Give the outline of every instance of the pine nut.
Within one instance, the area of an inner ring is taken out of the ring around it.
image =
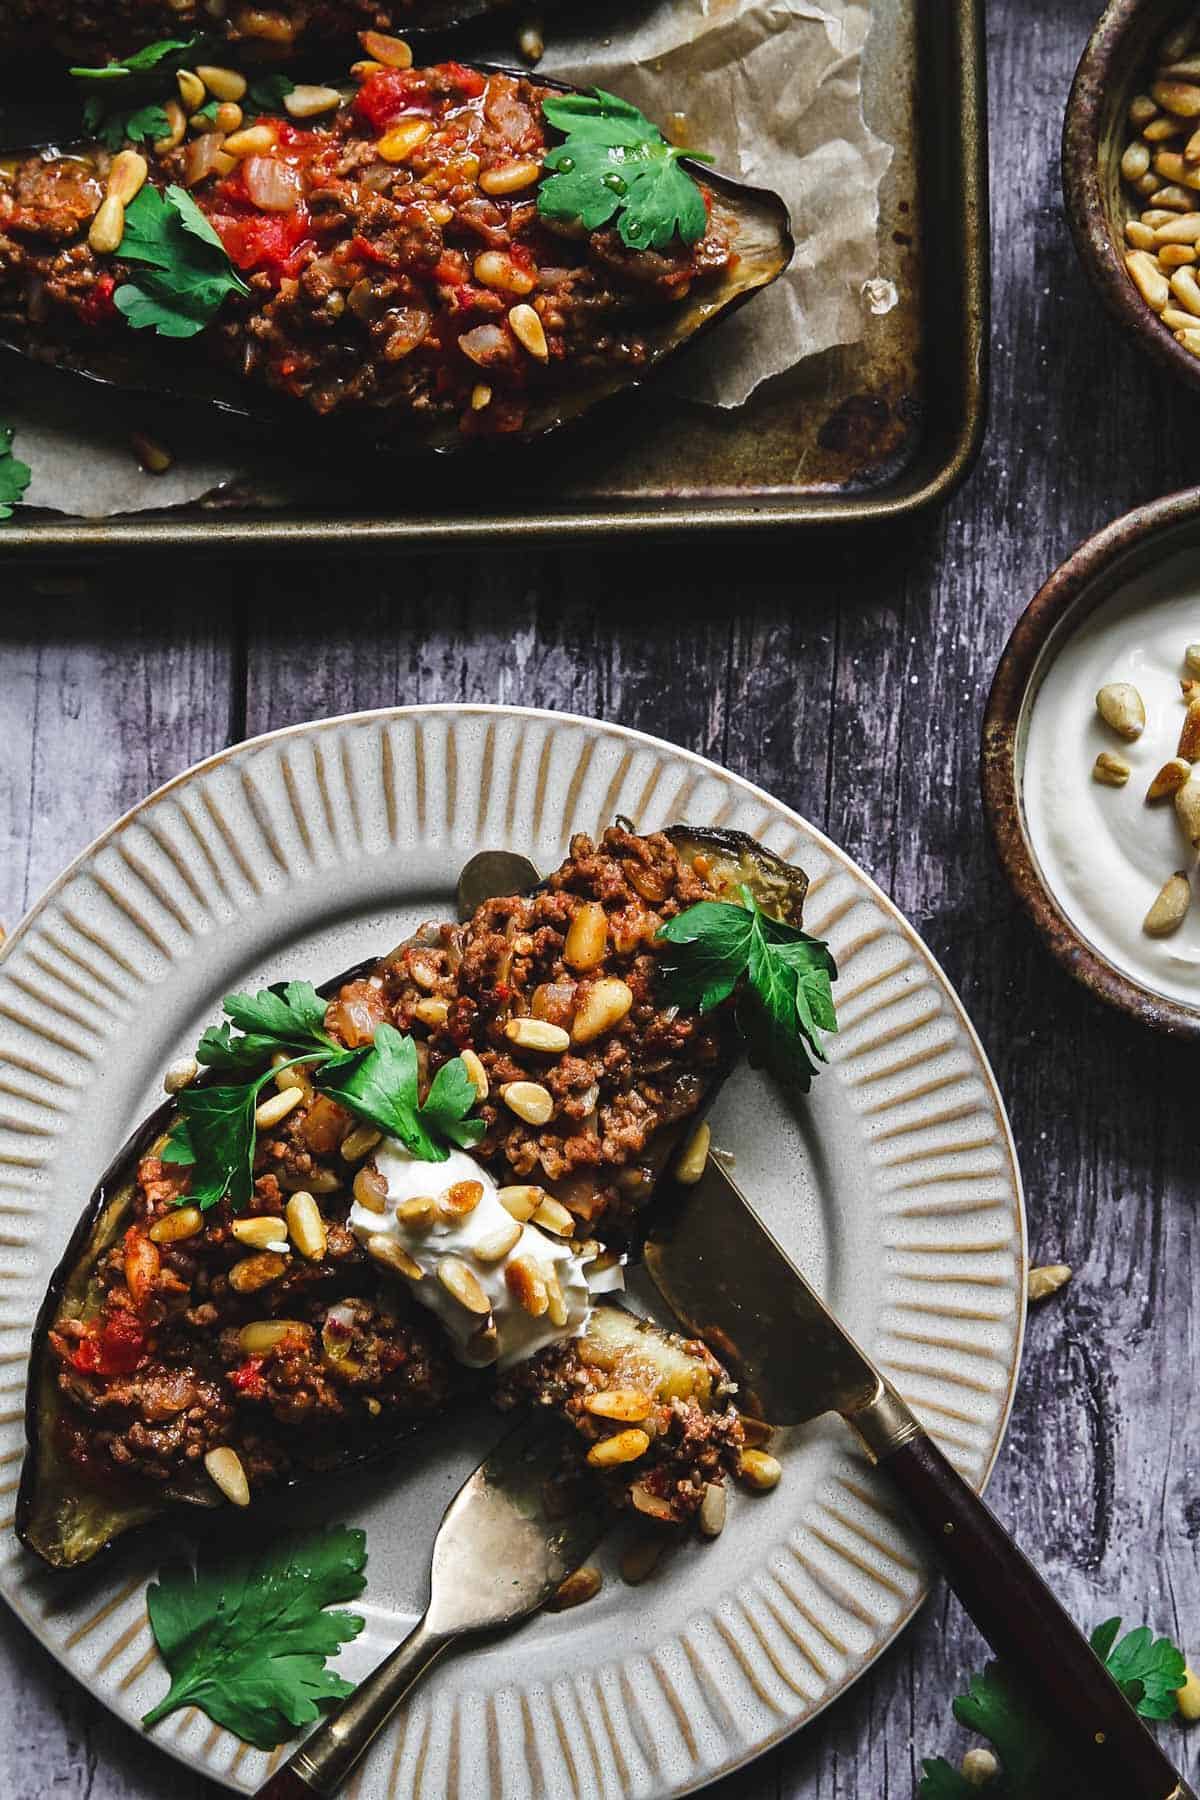
[[[531,23],[522,28],[518,36],[518,50],[523,59],[532,66],[540,60],[544,53],[545,46],[542,31],[536,24]]]
[[[652,1399],[642,1390],[631,1388],[613,1388],[590,1395],[584,1402],[585,1410],[591,1415],[627,1424],[639,1424],[649,1416],[652,1409]]]
[[[1136,129],[1141,130],[1157,116],[1158,109],[1153,101],[1148,95],[1143,94],[1135,97],[1130,105],[1128,115],[1129,121]]]
[[[522,1228],[516,1219],[511,1219],[477,1241],[472,1252],[481,1263],[492,1264],[504,1260],[516,1246],[522,1235]]]
[[[1175,1692],[1181,1718],[1188,1723],[1194,1723],[1200,1719],[1200,1680],[1190,1666],[1185,1665],[1185,1684]]]
[[[388,1184],[386,1178],[376,1170],[363,1168],[358,1170],[354,1179],[352,1190],[354,1200],[368,1210],[381,1214],[385,1213],[388,1194]]]
[[[348,1163],[358,1163],[381,1142],[383,1133],[376,1128],[363,1124],[353,1129],[342,1142],[340,1148],[340,1156]]]
[[[277,134],[274,126],[266,122],[259,122],[226,137],[221,148],[229,155],[240,159],[256,154],[266,154],[276,146]]]
[[[98,254],[111,254],[119,248],[124,234],[124,208],[120,199],[113,195],[108,195],[102,201],[91,223],[88,234],[88,243],[91,249]]]
[[[1164,937],[1175,931],[1182,922],[1190,906],[1191,894],[1186,872],[1181,870],[1168,877],[1145,917],[1142,930],[1151,937]]]
[[[548,1090],[539,1083],[524,1081],[505,1083],[500,1090],[504,1103],[520,1118],[530,1125],[541,1126],[548,1122],[554,1112],[554,1102]]]
[[[1156,248],[1156,234],[1153,229],[1136,220],[1131,220],[1126,223],[1125,230],[1125,236],[1130,245],[1137,249],[1152,251]]]
[[[437,1202],[430,1196],[415,1196],[399,1203],[396,1209],[396,1215],[399,1222],[411,1230],[426,1230],[431,1227],[438,1214]]]
[[[577,1044],[589,1043],[613,1029],[625,1018],[633,1005],[633,994],[628,985],[619,978],[601,977],[584,988],[572,1022],[571,1033],[573,1041]]]
[[[1102,719],[1120,736],[1128,741],[1133,741],[1141,734],[1146,722],[1145,707],[1138,690],[1128,682],[1110,683],[1100,689],[1096,697],[1096,707]]]
[[[1176,216],[1168,211],[1151,209],[1144,212],[1142,216],[1142,222],[1157,229],[1176,221]]]
[[[1169,275],[1180,267],[1192,264],[1197,260],[1197,253],[1194,246],[1181,244],[1167,244],[1158,250],[1158,260],[1161,269]],[[1166,312],[1172,309],[1168,307],[1161,316],[1166,322]]]
[[[542,321],[533,307],[527,304],[521,304],[511,309],[507,319],[511,329],[525,350],[538,361],[547,362],[549,358],[549,350]]]
[[[711,1136],[711,1127],[704,1121],[694,1130],[677,1159],[674,1171],[675,1180],[682,1186],[697,1185],[703,1174],[707,1163]]]
[[[255,1292],[281,1278],[288,1270],[289,1260],[287,1256],[264,1250],[259,1254],[242,1260],[229,1270],[228,1277],[230,1285],[238,1293]]]
[[[1125,265],[1140,294],[1153,311],[1159,313],[1166,307],[1170,293],[1168,284],[1152,257],[1147,252],[1135,251],[1126,254]]]
[[[573,1608],[593,1599],[600,1591],[603,1585],[601,1573],[592,1566],[585,1566],[574,1571],[566,1577],[547,1604],[550,1611],[557,1612]]]
[[[650,1438],[644,1430],[633,1427],[598,1441],[588,1450],[587,1461],[592,1467],[605,1468],[619,1466],[636,1460],[646,1453],[650,1446]]]
[[[392,163],[402,163],[431,135],[433,127],[428,119],[410,119],[393,126],[375,145],[376,152],[385,160]]]
[[[262,1130],[269,1129],[279,1124],[304,1101],[305,1094],[303,1089],[289,1086],[267,1100],[260,1103],[255,1110],[255,1124],[257,1129]]]
[[[714,1539],[720,1535],[725,1525],[727,1506],[726,1490],[721,1484],[709,1482],[706,1486],[698,1517],[698,1527],[702,1536],[709,1539]]]
[[[1193,318],[1200,317],[1200,287],[1194,273],[1188,269],[1177,269],[1170,279],[1170,291]]]
[[[1188,781],[1175,793],[1174,802],[1177,818],[1192,848],[1200,850],[1200,772],[1193,769]]]
[[[228,1501],[239,1507],[249,1506],[250,1490],[243,1465],[236,1452],[227,1445],[208,1451],[204,1457],[204,1467],[210,1478]]]
[[[188,1087],[197,1079],[199,1072],[199,1065],[195,1057],[184,1057],[172,1062],[165,1072],[162,1085],[167,1094],[173,1095]]]
[[[563,958],[568,967],[580,973],[589,971],[603,961],[607,945],[607,916],[603,907],[597,902],[584,902],[575,910],[564,943]]]
[[[639,1538],[622,1553],[619,1566],[622,1578],[628,1585],[640,1585],[652,1574],[662,1557],[666,1548],[666,1535],[661,1533]],[[667,1519],[674,1518],[668,1506],[665,1510]]]
[[[459,1257],[445,1256],[438,1262],[436,1274],[441,1284],[455,1299],[471,1313],[485,1317],[491,1310],[490,1300],[472,1270]]]
[[[532,1216],[532,1223],[557,1236],[566,1238],[573,1236],[576,1228],[576,1220],[573,1214],[557,1200],[547,1194],[540,1202]]]
[[[481,1102],[487,1099],[489,1091],[488,1077],[484,1066],[475,1051],[468,1048],[461,1051],[461,1059],[475,1089],[478,1101]]]
[[[350,74],[358,80],[365,80],[369,75],[381,72],[384,66],[381,62],[371,59],[360,59],[350,65]]]
[[[1193,355],[1200,356],[1200,321],[1190,329],[1180,329],[1175,334],[1176,340]]]
[[[323,1218],[311,1193],[303,1190],[292,1195],[284,1209],[289,1236],[297,1251],[308,1261],[319,1261],[325,1257],[327,1242],[327,1234]]]
[[[485,383],[478,383],[472,388],[471,399],[471,407],[473,411],[478,412],[483,410],[491,403],[493,390]]]
[[[280,12],[266,9],[244,7],[236,14],[236,25],[241,36],[290,48],[295,39],[296,29],[292,20]]]
[[[135,150],[126,149],[119,152],[114,158],[107,178],[106,193],[117,198],[123,206],[128,206],[144,185],[148,174],[148,165],[145,157]]]
[[[382,1265],[414,1282],[423,1279],[424,1272],[419,1264],[399,1245],[392,1239],[381,1234],[376,1234],[367,1239],[366,1247],[369,1254]]]
[[[1177,185],[1169,185],[1155,189],[1147,195],[1153,208],[1167,210],[1179,215],[1186,215],[1196,207],[1196,195]]]
[[[499,251],[487,250],[476,256],[473,266],[474,279],[493,290],[520,295],[531,293],[536,285],[535,277],[527,271],[519,268],[509,256]]]
[[[782,1475],[782,1466],[775,1457],[764,1451],[753,1449],[743,1450],[739,1463],[738,1473],[740,1478],[754,1490],[762,1492],[770,1491],[778,1485]]]
[[[1200,117],[1200,87],[1193,84],[1175,79],[1165,79],[1154,83],[1151,88],[1151,96],[1159,106],[1181,118],[1191,118]]]
[[[542,1273],[547,1295],[547,1316],[551,1325],[559,1330],[567,1324],[569,1315],[559,1280],[557,1270],[553,1264],[547,1264],[542,1268]]]
[[[1134,141],[1126,149],[1121,161],[1121,172],[1126,180],[1135,181],[1149,170],[1151,155],[1149,147],[1144,141]]]
[[[1173,62],[1186,55],[1190,49],[1195,37],[1197,27],[1195,21],[1189,21],[1174,27],[1162,41],[1160,48],[1160,59],[1167,63]]]
[[[156,154],[162,156],[178,146],[185,136],[187,127],[187,117],[182,106],[177,100],[172,99],[166,102],[163,109],[168,121],[169,131],[166,136],[154,142],[153,147]]]
[[[184,68],[176,70],[176,81],[181,100],[186,110],[190,113],[196,112],[205,104],[207,97],[205,85],[198,75]]]
[[[246,78],[240,73],[224,66],[197,65],[196,74],[212,96],[221,102],[241,102],[247,90]]]
[[[1186,164],[1181,154],[1176,150],[1160,149],[1154,153],[1152,164],[1154,172],[1159,175],[1163,183],[1193,189],[1200,186],[1200,176]]]
[[[1175,757],[1164,764],[1152,779],[1147,790],[1146,799],[1151,802],[1165,798],[1175,793],[1189,778],[1191,771],[1191,762],[1181,757]]]
[[[1181,216],[1174,216],[1154,229],[1154,244],[1157,248],[1167,244],[1194,244],[1200,240],[1200,212],[1193,211]]]
[[[369,30],[359,34],[359,41],[368,57],[389,68],[405,70],[411,67],[413,62],[413,53],[408,43],[397,37]]]
[[[1070,1266],[1063,1264],[1043,1266],[1030,1270],[1027,1283],[1028,1298],[1032,1302],[1040,1301],[1059,1291],[1071,1279],[1072,1273]]]
[[[248,1356],[264,1354],[275,1348],[290,1335],[307,1333],[309,1329],[302,1321],[280,1318],[274,1318],[250,1322],[238,1332],[238,1347]]]
[[[635,1509],[640,1513],[663,1523],[674,1524],[679,1522],[677,1515],[670,1501],[650,1489],[644,1481],[637,1481],[629,1489],[629,1496]]]
[[[961,1765],[961,1772],[968,1785],[975,1787],[981,1787],[991,1782],[999,1771],[999,1764],[995,1755],[984,1747],[975,1747],[965,1751]]]
[[[1110,752],[1102,752],[1097,757],[1093,766],[1093,779],[1101,784],[1116,787],[1124,786],[1130,778],[1131,766],[1121,758]]]
[[[773,1439],[774,1429],[768,1422],[747,1414],[741,1414],[744,1447],[749,1448],[766,1448]]]
[[[298,84],[283,98],[283,105],[290,117],[298,119],[315,117],[338,108],[342,102],[342,96],[339,91],[330,87],[318,85]]]
[[[542,1271],[531,1256],[521,1256],[508,1263],[504,1271],[506,1287],[514,1299],[533,1317],[540,1317],[548,1311],[549,1297]]]
[[[203,1215],[199,1208],[193,1205],[185,1205],[172,1210],[156,1221],[149,1229],[148,1236],[155,1244],[167,1244],[185,1240],[197,1234],[204,1225]]]
[[[413,1008],[414,1017],[429,1028],[435,1030],[441,1029],[447,1022],[449,1007],[445,1000],[426,997],[417,1001]]]
[[[281,1051],[271,1057],[271,1065],[274,1071],[274,1084],[281,1092],[293,1088],[300,1089],[302,1093],[311,1091],[311,1080],[304,1066],[290,1063],[289,1058]]]
[[[506,1038],[519,1048],[559,1055],[570,1046],[570,1034],[561,1027],[540,1019],[529,1017],[509,1019],[504,1028]]]
[[[475,1211],[483,1197],[483,1184],[477,1180],[468,1179],[454,1183],[441,1194],[438,1201],[438,1209],[444,1218],[455,1221],[465,1217]]]
[[[244,122],[243,108],[234,101],[223,101],[217,105],[212,125],[217,131],[227,135],[241,128]]]
[[[520,159],[483,170],[479,175],[478,184],[481,190],[488,195],[501,196],[520,191],[536,182],[540,173],[540,164],[532,159]],[[1147,152],[1147,167],[1149,158]]]
[[[1176,754],[1190,763],[1200,757],[1200,699],[1193,699],[1188,704]]]
[[[266,1249],[281,1246],[286,1249],[287,1233],[284,1221],[277,1216],[258,1216],[234,1220],[231,1226],[231,1234],[237,1242],[259,1249]]]
[[[342,1182],[337,1173],[329,1169],[317,1167],[302,1175],[281,1171],[278,1176],[280,1186],[287,1192],[310,1191],[315,1195],[323,1195],[338,1192],[342,1186]]]
[[[497,1198],[514,1219],[523,1224],[529,1221],[545,1197],[544,1190],[537,1186],[525,1185],[514,1185],[498,1189]]]
[[[1198,322],[1188,315],[1167,308],[1160,316],[1165,324],[1169,326],[1176,333],[1194,329]]]

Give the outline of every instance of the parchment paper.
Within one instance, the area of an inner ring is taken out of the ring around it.
[[[872,302],[867,285],[875,274],[878,191],[892,151],[866,127],[861,110],[861,58],[871,21],[865,0],[661,0],[648,11],[644,0],[626,10],[605,13],[605,37],[597,42],[595,18],[572,34],[549,16],[544,73],[607,88],[635,102],[660,125],[681,114],[689,144],[712,155],[717,168],[781,193],[790,210],[797,251],[789,272],[698,347],[674,388],[688,399],[727,408],[742,404],[762,382],[835,345],[859,342]],[[236,472],[221,451],[220,432],[171,431],[171,418],[147,421],[143,404],[60,384],[48,392],[44,370],[13,371],[8,361],[0,371],[2,414],[18,428],[17,452],[34,469],[28,503],[89,517],[170,506],[198,498]],[[181,460],[164,476],[148,476],[138,465],[129,441],[133,429],[144,429],[177,451]],[[479,51],[480,60],[514,64],[512,23]]]

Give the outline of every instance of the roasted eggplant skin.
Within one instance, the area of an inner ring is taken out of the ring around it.
[[[355,281],[354,255],[365,254],[354,201],[341,200],[344,239],[310,237],[298,251],[317,263],[280,263],[292,272],[273,293],[261,287],[267,265],[245,260],[239,242],[225,235],[255,294],[227,299],[220,315],[197,337],[181,341],[129,329],[113,311],[114,281],[127,279],[118,250],[110,260],[87,250],[88,219],[99,204],[103,183],[85,165],[101,155],[86,143],[39,150],[39,161],[74,171],[89,195],[70,240],[49,233],[47,247],[29,221],[37,208],[17,198],[34,165],[25,151],[0,154],[0,346],[72,374],[134,393],[188,400],[276,429],[281,425],[409,456],[542,440],[601,404],[636,392],[675,353],[776,279],[788,266],[794,248],[785,204],[773,193],[685,163],[710,197],[710,229],[701,245],[680,253],[625,252],[614,231],[572,238],[544,231],[528,203],[533,189],[447,204],[446,258],[465,257],[464,287],[438,276],[441,260],[427,264],[425,240],[415,270],[418,294],[405,297],[385,259],[366,263]],[[460,297],[483,279],[471,273],[482,244],[470,222],[472,208],[502,214],[496,242],[540,282],[552,274],[563,284],[529,296],[543,305],[547,339],[539,351],[527,347],[509,313],[514,287],[497,314],[489,288],[460,316]],[[542,89],[568,93],[571,87],[526,72],[449,63],[409,73],[446,80],[446,70],[476,77],[486,86],[483,110],[505,84],[537,121]],[[396,218],[377,242],[384,247],[412,229],[414,195],[440,204],[441,187],[394,187],[362,205],[388,200]],[[156,186],[190,178],[181,162],[191,148],[150,160]],[[355,99],[331,120],[359,140],[369,77]],[[316,204],[370,184],[331,185],[322,163]],[[220,225],[221,200],[207,198],[212,176],[191,189]],[[454,157],[446,164],[447,193],[461,196]],[[326,299],[323,285],[335,265],[341,285]],[[432,226],[422,226],[431,258],[438,242]],[[304,154],[279,144],[271,157]],[[508,150],[537,162],[541,152]]]
[[[175,1117],[175,1104],[168,1099],[138,1126],[102,1176],[51,1279],[33,1332],[25,1409],[27,1446],[14,1519],[19,1540],[47,1565],[63,1570],[92,1562],[125,1534],[171,1514],[220,1504],[205,1477],[193,1486],[164,1488],[105,1475],[102,1481],[86,1484],[62,1453],[59,1438],[65,1410],[49,1335],[64,1315],[76,1316],[86,1304],[93,1274],[102,1257],[121,1239],[131,1218],[138,1162],[166,1137]],[[743,833],[680,824],[665,833],[685,862],[703,856],[709,879],[735,893],[740,884],[748,886],[764,909],[787,922],[799,924],[808,883],[805,874]],[[336,1473],[392,1454],[422,1426],[415,1420],[372,1441],[357,1441],[338,1463]],[[695,1124],[696,1116],[659,1130],[642,1158],[654,1180],[664,1171],[684,1131]],[[367,960],[319,987],[327,1000],[377,966]],[[255,1502],[273,1500],[308,1479],[301,1474],[255,1493]],[[715,1069],[704,1103],[711,1103],[733,1059]],[[479,1378],[463,1371],[462,1395],[485,1391]]]

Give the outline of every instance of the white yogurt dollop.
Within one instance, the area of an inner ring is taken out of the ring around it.
[[[582,1335],[591,1316],[593,1295],[624,1286],[619,1264],[588,1275],[589,1264],[569,1240],[557,1238],[529,1223],[502,1262],[485,1262],[472,1254],[477,1245],[514,1221],[497,1196],[497,1185],[487,1170],[466,1152],[452,1148],[447,1161],[432,1163],[414,1158],[398,1141],[385,1137],[374,1153],[374,1163],[389,1185],[386,1209],[381,1215],[355,1201],[348,1222],[362,1243],[378,1235],[391,1239],[421,1266],[425,1278],[407,1284],[416,1299],[441,1318],[459,1359],[469,1363],[468,1343],[484,1321],[467,1310],[436,1277],[441,1258],[455,1256],[466,1264],[489,1297],[500,1346],[497,1366],[503,1370],[550,1344]],[[566,1323],[555,1327],[547,1314],[533,1317],[508,1290],[504,1273],[509,1263],[518,1257],[531,1257],[540,1265],[554,1267],[567,1311]],[[395,1209],[406,1200],[438,1196],[458,1182],[477,1181],[484,1190],[477,1206],[460,1218],[437,1216],[426,1229],[401,1222]]]
[[[1200,1005],[1200,878],[1196,878],[1196,859],[1179,826],[1171,799],[1147,805],[1146,787],[1165,762],[1175,756],[1185,710],[1180,688],[1187,645],[1200,641],[1200,569],[1193,554],[1170,558],[1150,573],[1123,585],[1051,654],[1053,659],[1029,710],[1023,779],[1024,808],[1030,841],[1045,882],[1074,926],[1117,968],[1154,992],[1186,1004]],[[1137,741],[1125,743],[1098,716],[1094,696],[1103,685],[1120,681],[1132,682],[1143,698],[1148,722]],[[1192,874],[1193,904],[1181,927],[1168,938],[1152,938],[1141,929],[1145,915],[1169,874],[1181,868]],[[1099,784],[1091,772],[1101,751],[1111,751],[1132,766],[1128,782],[1119,789]]]

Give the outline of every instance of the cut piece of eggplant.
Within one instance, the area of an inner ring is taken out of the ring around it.
[[[166,1101],[137,1129],[98,1184],[50,1283],[34,1330],[26,1402],[27,1454],[22,1472],[15,1525],[22,1542],[50,1566],[68,1568],[90,1561],[121,1535],[171,1511],[219,1504],[217,1492],[201,1469],[185,1481],[160,1484],[125,1477],[86,1454],[86,1433],[59,1376],[62,1368],[50,1338],[66,1324],[95,1317],[104,1296],[98,1268],[134,1220],[138,1163],[159,1150],[176,1117],[175,1102]],[[596,1309],[585,1338],[566,1347],[562,1355],[598,1387],[643,1387],[659,1403],[711,1410],[725,1376],[708,1352],[607,1306]],[[729,886],[748,885],[764,907],[797,922],[806,883],[803,874],[741,834],[680,826],[668,834],[682,859]],[[645,1204],[684,1130],[713,1096],[733,1060],[732,1042],[728,1055],[713,1061],[705,1091],[689,1115],[655,1132],[638,1160],[639,1202]],[[351,1429],[320,1471],[342,1470],[392,1452],[426,1421],[410,1417]],[[647,1457],[648,1478],[637,1464],[621,1479],[635,1506],[657,1517],[682,1517],[687,1506],[665,1492],[676,1446],[664,1439],[661,1479],[654,1456]],[[488,1379],[454,1365],[442,1409],[492,1390]],[[737,1442],[735,1420],[713,1429],[711,1456],[728,1467]],[[329,1000],[376,968],[368,961],[346,972],[319,990]],[[308,1469],[253,1494],[257,1501],[308,1479]],[[362,1278],[374,1291],[379,1274],[372,1264]],[[544,1391],[536,1397],[554,1405],[554,1395]],[[680,1492],[686,1496],[689,1480],[681,1474]]]
[[[323,211],[319,252],[311,234],[287,266],[289,282],[320,264],[319,281],[334,283],[327,300],[279,302],[279,290],[262,287],[259,238],[244,235],[264,218],[273,232],[294,213],[247,213],[242,199],[232,220],[215,171],[191,183],[192,196],[218,223],[254,293],[226,296],[216,317],[198,335],[181,339],[130,328],[113,305],[113,292],[138,278],[139,266],[88,248],[89,227],[101,200],[108,153],[87,143],[49,144],[39,131],[40,149],[0,151],[0,347],[80,377],[125,390],[201,403],[275,429],[282,424],[405,454],[452,451],[493,441],[533,443],[622,393],[633,392],[668,359],[784,272],[794,251],[787,210],[779,196],[690,162],[681,164],[706,192],[711,222],[697,250],[628,251],[610,225],[594,232],[546,220],[528,223],[533,187],[454,203],[476,208],[490,239],[463,213],[445,221],[447,257],[466,256],[466,286],[450,288],[441,264],[391,263],[390,239],[366,240],[351,214]],[[519,287],[478,287],[483,300],[461,300],[477,284],[481,244],[507,245],[510,237],[519,285],[533,242],[538,287],[514,306]],[[543,92],[574,92],[569,86],[520,71],[483,67],[462,72],[487,84],[475,101],[487,107],[496,82],[514,84],[524,116],[536,117]],[[339,111],[310,122],[334,143],[382,144],[348,95]],[[186,181],[196,141],[160,157],[145,144],[153,186]],[[408,178],[391,150],[362,173],[385,183]],[[246,160],[262,181],[264,164],[294,154],[285,143]],[[388,188],[398,211],[411,208],[407,189]],[[43,207],[36,198],[51,181],[62,192]],[[444,81],[449,64],[411,74]],[[283,204],[271,190],[263,204]]]

